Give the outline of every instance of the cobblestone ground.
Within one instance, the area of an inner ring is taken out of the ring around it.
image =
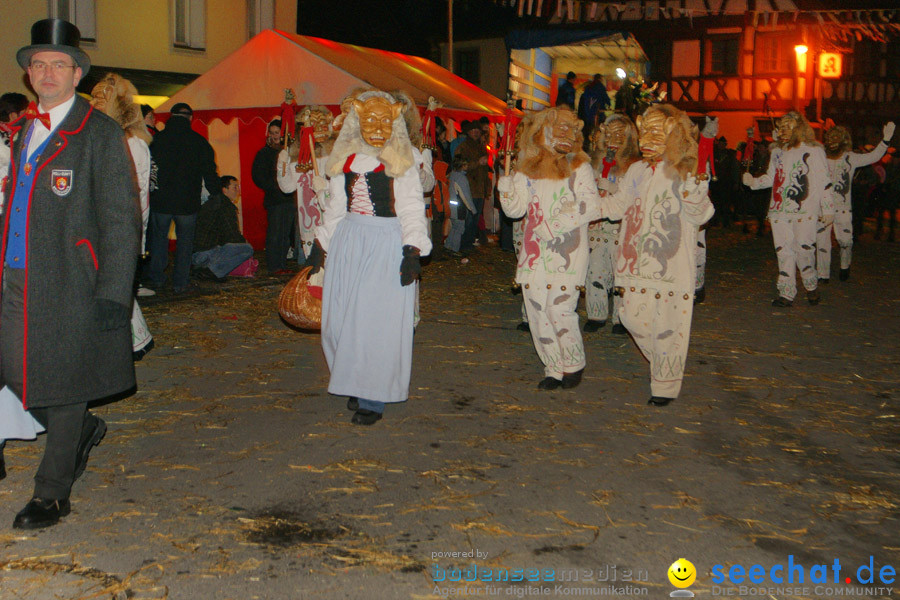
[[[283,280],[267,279],[203,285],[203,294],[188,299],[156,298],[146,303],[146,314],[158,347],[137,365],[140,392],[127,400],[96,409],[110,429],[72,493],[73,512],[57,526],[37,533],[10,529],[14,515],[27,501],[43,442],[9,442],[6,453],[9,477],[0,484],[0,598],[80,599],[431,598],[455,595],[526,597],[597,595],[664,598],[674,589],[665,575],[672,561],[684,556],[696,566],[697,580],[690,588],[698,597],[769,598],[900,597],[886,567],[900,568],[898,458],[900,406],[900,245],[863,238],[855,253],[851,280],[822,286],[822,304],[811,308],[800,298],[790,310],[771,307],[776,270],[771,239],[711,229],[706,302],[696,308],[685,384],[679,400],[664,409],[649,407],[648,367],[629,338],[611,334],[608,327],[585,337],[588,366],[582,386],[549,394],[535,389],[543,373],[528,335],[517,330],[521,297],[509,292],[515,263],[493,245],[480,249],[467,266],[450,259],[426,268],[409,403],[388,407],[384,420],[369,428],[353,426],[343,398],[330,397],[318,335],[290,330],[273,311]],[[758,564],[767,571],[760,584],[722,582],[717,574]],[[768,569],[790,561],[802,568],[803,582],[775,584]],[[540,581],[496,581],[499,569],[537,569]],[[867,579],[871,560],[876,579],[864,589],[857,581]]]

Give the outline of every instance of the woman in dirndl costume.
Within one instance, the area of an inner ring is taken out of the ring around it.
[[[402,104],[388,93],[374,90],[361,93],[354,99],[326,167],[330,179],[323,224],[317,229],[316,241],[308,262],[315,268],[325,266],[322,312],[322,346],[331,374],[328,392],[349,397],[348,408],[355,411],[351,420],[353,424],[370,425],[382,418],[385,404],[407,400],[411,368],[416,292],[416,283],[421,272],[420,257],[431,252],[422,188],[402,113]]]

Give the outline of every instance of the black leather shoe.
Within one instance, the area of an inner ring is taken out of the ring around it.
[[[840,282],[841,281],[847,281],[849,278],[850,273],[850,269],[848,268],[846,269],[841,269],[839,275]]]
[[[4,460],[2,447],[0,447],[0,480],[4,479],[6,477],[5,460]]]
[[[665,406],[672,402],[675,398],[668,398],[664,397],[652,396],[648,401],[648,405],[658,406],[660,407]]]
[[[694,299],[694,304],[700,304],[704,302],[705,298],[705,286],[695,290]]]
[[[561,387],[564,389],[570,389],[576,387],[580,384],[584,370],[583,368],[575,373],[564,373],[561,383]]]
[[[32,498],[29,502],[16,516],[13,523],[13,528],[22,529],[38,529],[52,526],[59,522],[60,518],[68,515],[71,511],[70,502],[68,498],[58,500],[38,498]]]
[[[792,307],[792,301],[782,296],[778,296],[775,300],[772,301],[772,306],[779,307]]]
[[[77,450],[77,460],[74,478],[76,480],[82,475],[86,467],[90,452],[94,446],[98,445],[106,434],[107,428],[105,421],[98,417],[91,415],[96,421],[93,429],[90,434],[82,439]]]
[[[382,418],[382,414],[365,409],[357,409],[351,420],[351,423],[359,425],[371,425],[373,424]]]
[[[606,321],[592,320],[587,320],[583,327],[583,331],[589,333],[596,332],[601,328],[605,326]]]
[[[358,398],[354,397],[348,397],[347,403],[346,405],[348,410],[353,411],[357,411],[359,408]]]
[[[617,323],[612,326],[611,333],[619,335],[627,335],[627,330],[621,323]]]
[[[530,332],[530,327],[528,323],[523,321],[518,324],[516,328],[517,330],[526,332]]]
[[[822,284],[826,285],[829,284],[830,279],[828,278],[820,278],[822,277],[818,278],[818,284],[822,285]]]
[[[540,381],[538,385],[538,389],[543,390],[554,390],[558,388],[562,385],[562,381],[558,379],[549,376]]]

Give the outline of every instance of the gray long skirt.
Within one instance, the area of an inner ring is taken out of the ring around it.
[[[321,335],[324,354],[331,374],[328,390],[331,394],[351,396],[388,403],[406,401],[408,394],[412,356],[414,307],[417,284],[400,286],[400,264],[402,260],[402,242],[400,222],[397,218],[374,217],[350,213],[337,226],[329,247],[325,268]]]

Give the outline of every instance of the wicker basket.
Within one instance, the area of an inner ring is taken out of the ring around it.
[[[310,267],[306,267],[290,280],[279,295],[278,306],[279,313],[286,322],[295,327],[308,330],[320,330],[321,326],[322,303],[321,296],[321,287],[310,285],[309,278]],[[321,275],[321,270],[317,275],[319,279]]]

